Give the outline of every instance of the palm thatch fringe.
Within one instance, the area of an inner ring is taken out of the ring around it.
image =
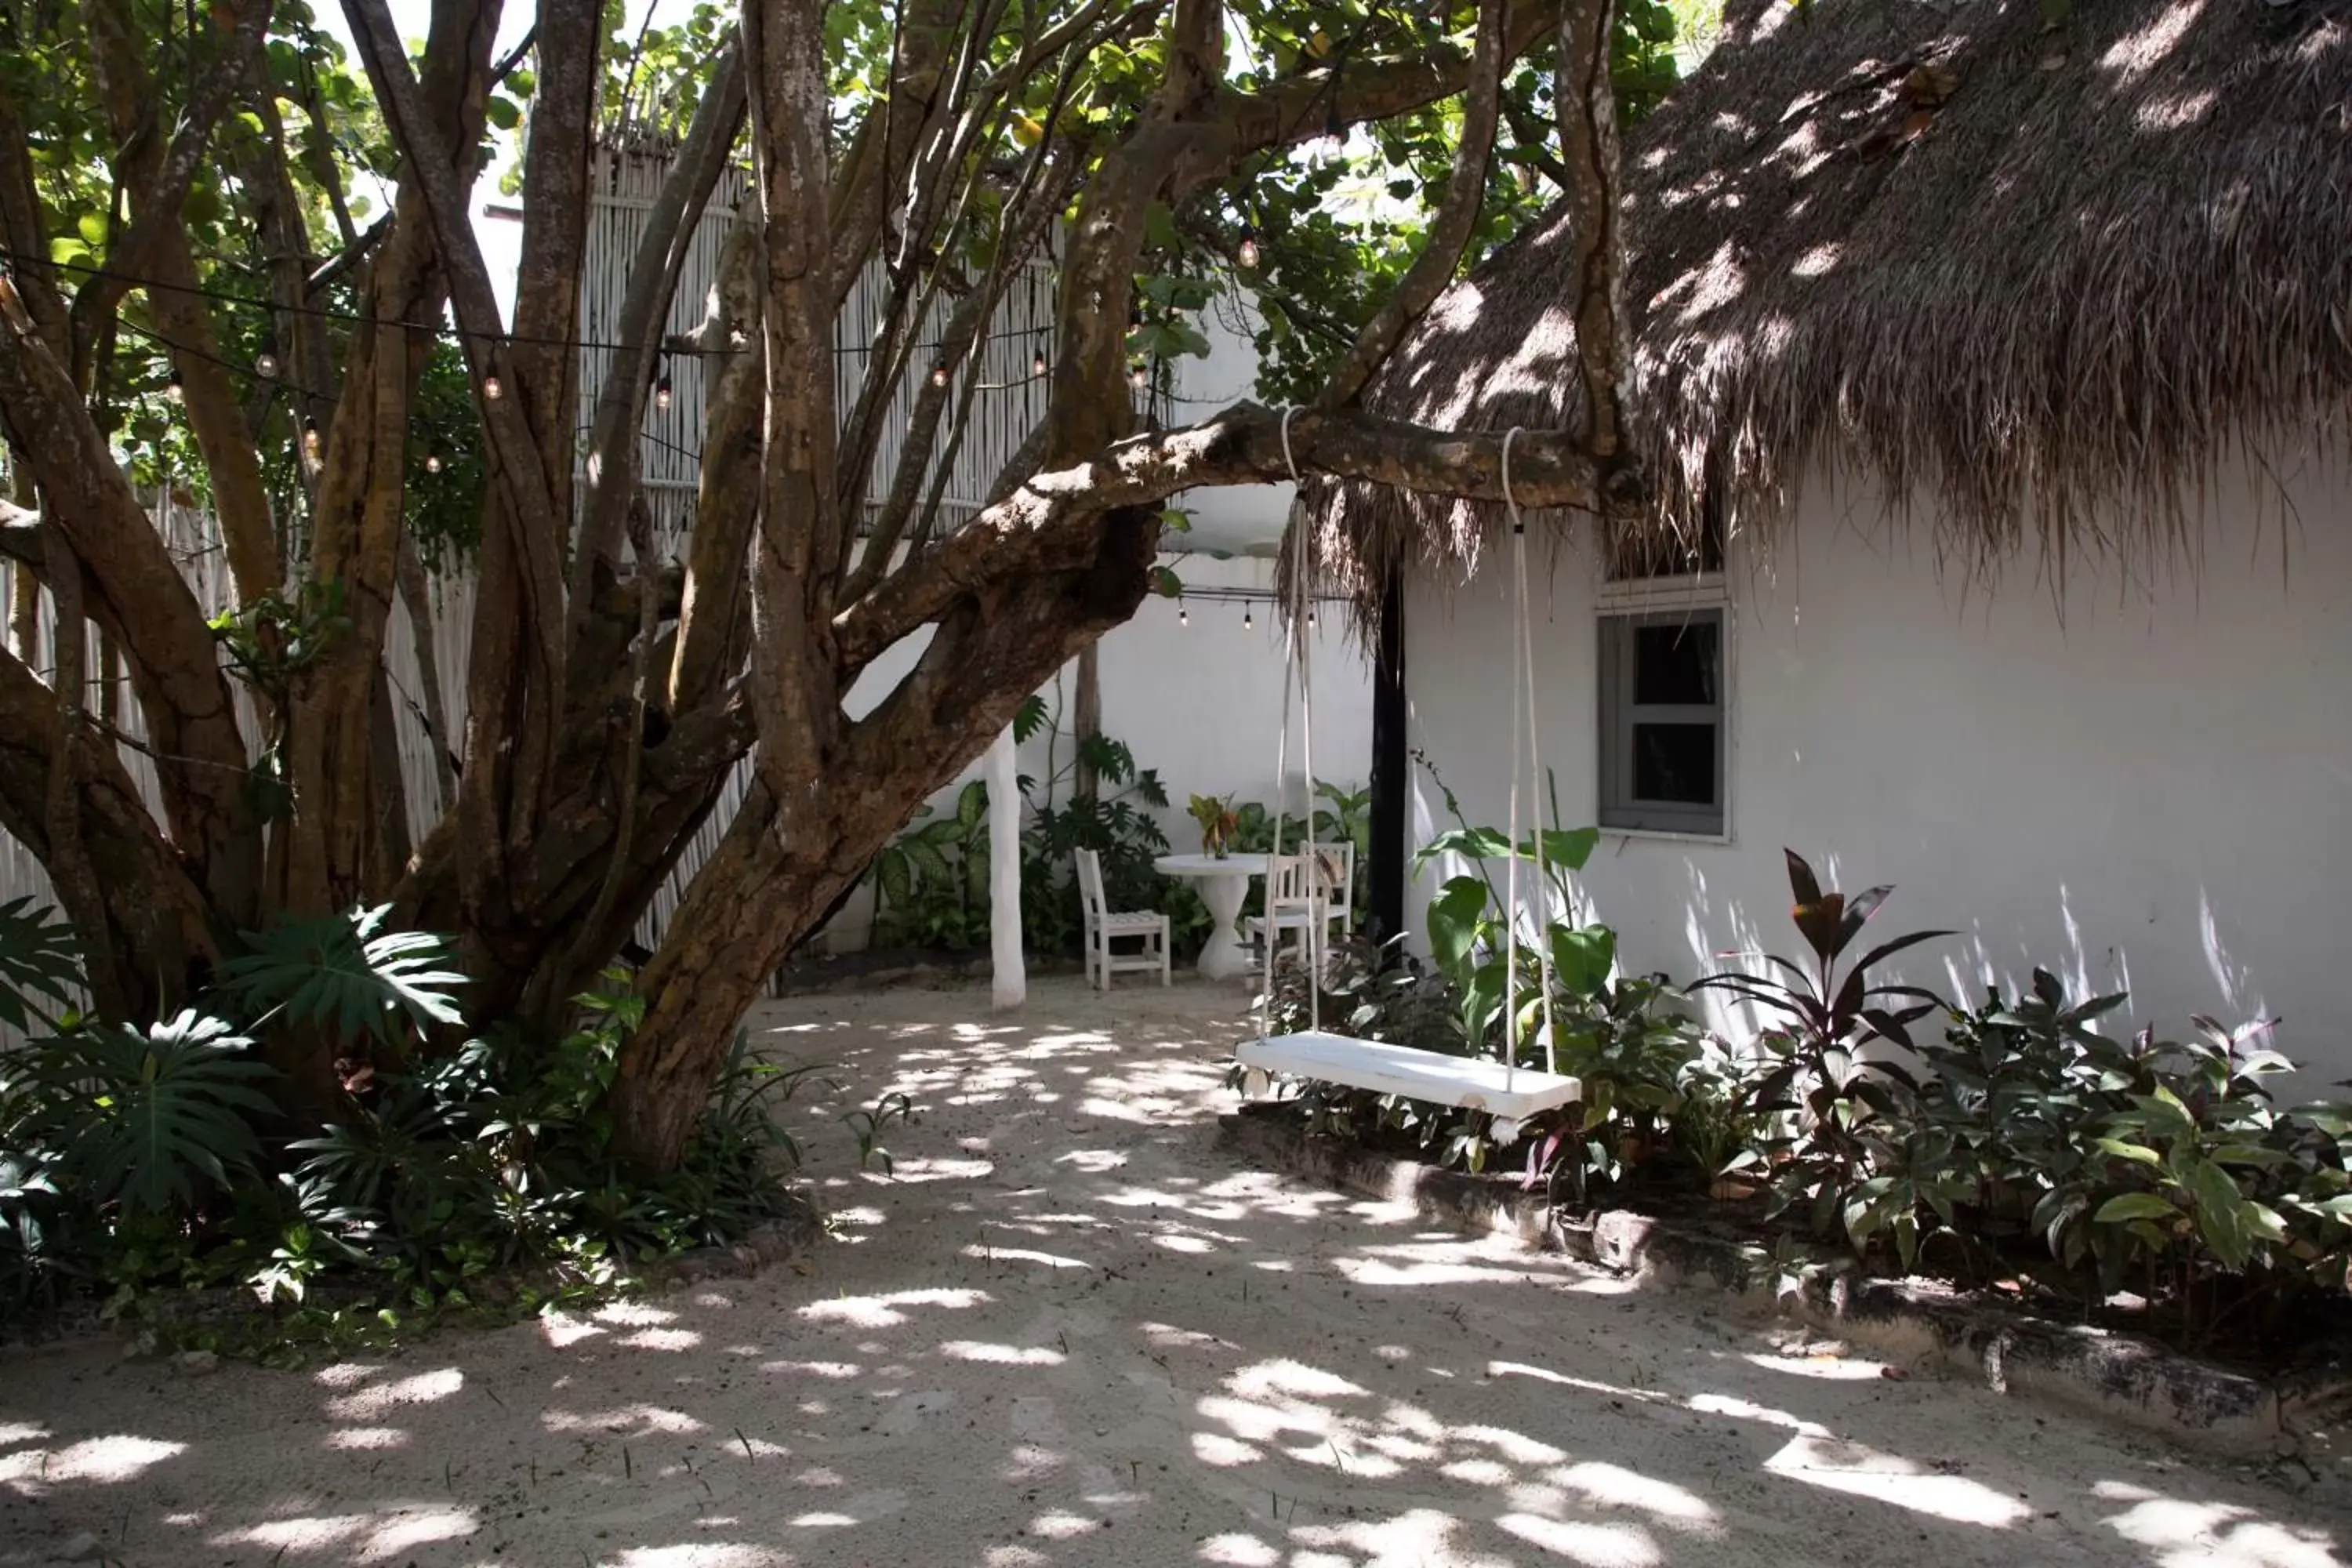
[[[2352,415],[2352,0],[2079,0],[2053,27],[2040,0],[1820,0],[1745,6],[1712,58],[1626,142],[1628,278],[1653,530],[1692,539],[1711,506],[1729,529],[1769,540],[1809,467],[1878,472],[1891,525],[1926,514],[1938,561],[1985,578],[2028,546],[2062,573],[2069,553],[2194,552],[2204,495],[2221,460],[2305,443],[2339,450]],[[1557,426],[1580,420],[1564,225],[1557,215],[1501,249],[1442,298],[1395,354],[1368,401],[1380,413],[1451,427]],[[1391,568],[1473,560],[1499,508],[1360,484],[1323,483],[1303,497],[1318,576],[1370,611]]]

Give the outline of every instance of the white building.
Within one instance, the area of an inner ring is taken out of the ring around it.
[[[1896,884],[1874,929],[1958,931],[1900,960],[1907,978],[1969,1000],[2048,966],[2083,994],[2129,988],[2132,1020],[2177,1037],[2197,1012],[2234,1022],[2276,1015],[2308,1094],[2352,1075],[2352,1010],[2339,987],[2352,942],[2352,473],[2345,452],[2352,391],[2352,37],[2340,8],[2224,0],[2108,0],[2048,27],[2040,0],[1818,0],[1808,20],[1785,5],[1735,5],[1721,48],[1626,144],[1629,277],[1663,574],[1573,515],[1529,520],[1539,727],[1568,826],[1599,822],[1606,837],[1581,882],[1630,966],[1686,981],[1721,967],[1726,949],[1797,951],[1780,848],[1797,848],[1843,889]],[[1318,505],[1323,565],[1366,601],[1401,584],[1404,731],[1375,773],[1409,783],[1391,865],[1448,824],[1433,780],[1402,749],[1423,748],[1475,819],[1501,822],[1509,772],[1510,623],[1496,510],[1357,488]],[[1526,235],[1442,299],[1390,368],[1374,406],[1433,426],[1549,427],[1580,416],[1561,222]],[[1424,873],[1405,902],[1412,930],[1438,879]]]

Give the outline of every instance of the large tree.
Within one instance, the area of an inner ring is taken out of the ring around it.
[[[0,669],[0,824],[40,856],[87,947],[99,1005],[132,1015],[175,1003],[236,931],[366,901],[461,940],[478,1015],[541,1023],[618,951],[747,753],[757,779],[640,973],[652,1004],[614,1092],[625,1147],[649,1167],[674,1160],[762,977],[824,918],[921,801],[968,765],[1053,670],[1132,613],[1151,586],[1164,500],[1181,489],[1322,472],[1488,498],[1500,494],[1497,440],[1381,422],[1359,399],[1387,351],[1473,252],[1562,191],[1593,219],[1580,266],[1589,427],[1523,437],[1512,462],[1522,501],[1595,510],[1621,490],[1613,84],[1655,89],[1661,11],[1622,18],[1610,0],[761,0],[631,39],[591,0],[544,0],[522,47],[494,59],[499,0],[435,0],[420,53],[403,43],[384,0],[343,0],[354,59],[294,0],[68,0],[0,13],[0,403],[17,490],[0,542],[47,590],[58,658],[37,668],[28,595]],[[698,508],[682,573],[646,551],[640,432],[688,240],[730,163],[748,159],[754,193],[697,343],[710,369]],[[977,516],[950,528],[925,468],[971,408],[974,349],[1022,267],[1050,253],[1056,295],[1047,411]],[[475,580],[466,714],[437,826],[411,843],[384,655],[396,595],[427,621],[424,556],[461,549]],[[576,437],[582,271],[599,132],[644,107],[674,154],[639,247],[584,454]],[[1291,422],[1246,402],[1183,428],[1139,430],[1129,381],[1136,357],[1194,342],[1189,318],[1239,273],[1264,304],[1271,384],[1301,405]],[[146,505],[156,485],[184,487],[216,515],[238,607],[210,625]],[[517,118],[523,291],[505,321],[468,218],[478,178]],[[862,392],[835,397],[836,321],[852,282],[877,267],[884,285]],[[85,700],[84,620],[130,675],[145,741]],[[852,721],[843,695],[885,649],[929,627],[929,646],[877,707]],[[289,1106],[316,1110],[336,1092],[327,1047],[278,1047]],[[893,399],[918,352],[940,360],[896,437],[897,470],[877,472]],[[1391,180],[1388,216],[1348,216],[1333,188],[1371,167]],[[467,483],[424,485],[422,469],[462,460]],[[367,176],[390,181],[389,211],[367,213]]]

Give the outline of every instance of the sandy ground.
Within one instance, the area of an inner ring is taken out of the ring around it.
[[[194,1377],[94,1344],[0,1357],[0,1563],[42,1563],[80,1531],[128,1564],[919,1565],[1403,1564],[2210,1563],[2286,1568],[2336,1563],[2352,1536],[2352,1468],[2324,1454],[2294,1491],[2254,1471],[2200,1461],[1918,1371],[1903,1379],[1774,1327],[1734,1321],[1706,1295],[1646,1295],[1558,1260],[1425,1229],[1411,1215],[1232,1167],[1210,1147],[1223,1095],[1213,1060],[1240,1032],[1240,992],[1125,985],[1105,1003],[1073,983],[1047,983],[1011,1022],[988,1016],[983,991],[799,1000],[762,1015],[778,1055],[839,1064],[846,1104],[903,1087],[924,1114],[895,1135],[897,1178],[856,1174],[848,1136],[809,1102],[811,1174],[838,1218],[838,1238],[799,1268],[488,1334],[449,1334],[400,1358],[279,1373],[236,1364]]]

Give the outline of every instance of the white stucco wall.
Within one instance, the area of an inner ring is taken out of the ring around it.
[[[1835,886],[1897,885],[1874,931],[1951,927],[1961,934],[1905,959],[1910,976],[1972,999],[1990,978],[2016,985],[2040,963],[2084,990],[2130,989],[2133,1020],[2183,1033],[2190,1013],[2283,1018],[2279,1045],[2307,1066],[2296,1089],[2314,1095],[2352,1073],[2352,1011],[2343,1001],[2352,932],[2352,481],[2319,458],[2270,456],[2284,489],[2239,478],[2216,489],[2200,561],[2127,580],[2111,565],[2074,562],[2062,595],[2026,561],[2011,564],[1995,593],[1938,573],[1924,530],[1890,538],[1868,488],[1817,482],[1768,563],[1735,545],[1731,566],[1729,843],[1607,836],[1583,880],[1598,915],[1618,928],[1626,962],[1686,981],[1717,967],[1717,952],[1755,943],[1794,952],[1780,847],[1796,847]],[[1428,748],[1475,819],[1502,820],[1508,774],[1507,554],[1494,551],[1467,585],[1416,583],[1406,605],[1412,741]],[[1570,826],[1596,816],[1595,570],[1588,551],[1570,545],[1534,590],[1544,736]],[[1442,797],[1418,772],[1409,829],[1417,839],[1444,826]],[[1412,890],[1413,930],[1438,876],[1424,872]]]
[[[1104,733],[1128,743],[1139,767],[1158,770],[1171,802],[1161,820],[1173,849],[1197,850],[1197,832],[1183,809],[1190,794],[1228,795],[1274,805],[1285,654],[1269,605],[1187,600],[1188,623],[1180,620],[1180,603],[1155,595],[1098,644]],[[1318,616],[1314,651],[1317,776],[1355,789],[1367,784],[1370,763],[1370,669],[1352,647],[1339,615]],[[1193,556],[1163,558],[1188,586],[1271,589],[1274,566],[1265,559]],[[910,668],[928,640],[928,629],[886,652],[863,674],[844,706],[855,717],[867,712]],[[861,890],[829,929],[826,942],[837,951],[862,945],[871,923],[871,899]],[[1058,700],[1065,732],[1058,755],[1067,762],[1076,675],[1072,664],[1060,676]],[[1042,738],[1020,748],[1020,771],[1042,779],[1048,764]],[[1301,763],[1294,730],[1290,798],[1296,810]],[[933,804],[950,803],[967,779],[982,776],[977,763]],[[1058,702],[1051,686],[1045,692],[1050,710]],[[1244,629],[1245,606],[1254,624]]]

